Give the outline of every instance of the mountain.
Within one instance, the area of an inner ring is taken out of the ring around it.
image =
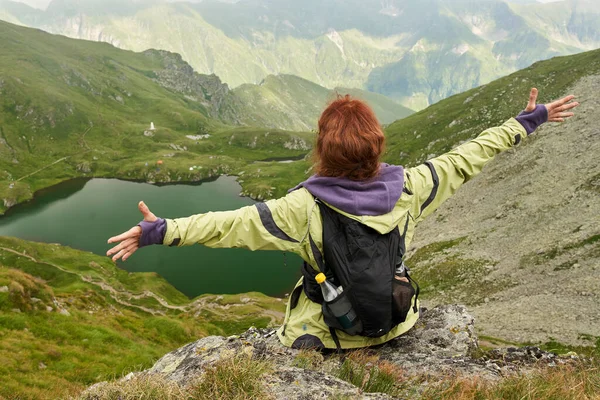
[[[258,84],[271,75],[294,75],[328,88],[351,87],[377,92],[394,98],[409,108],[418,110],[449,96],[486,83],[537,61],[559,55],[571,54],[600,47],[600,5],[594,0],[565,0],[551,3],[460,0],[431,0],[415,2],[406,0],[368,1],[311,0],[299,2],[295,0],[247,0],[231,3],[208,0],[198,3],[152,1],[148,2],[85,0],[54,0],[44,12],[5,0],[0,0],[0,16],[10,21],[77,38],[108,42],[125,49],[143,51],[150,48],[163,49],[178,53],[198,72],[217,75],[234,89],[246,83]]]
[[[178,56],[158,51],[135,53],[117,49],[107,44],[74,40],[0,22],[0,192],[0,212],[16,203],[30,198],[36,190],[76,176],[118,176],[154,182],[195,181],[221,174],[248,171],[246,189],[256,197],[266,196],[271,190],[271,185],[265,186],[263,178],[282,166],[277,162],[254,163],[269,158],[296,158],[307,153],[314,133],[293,133],[276,129],[234,127],[223,122],[236,121],[235,97],[216,77],[195,75],[187,63],[192,79],[185,81],[181,67],[172,60]],[[203,170],[189,171],[190,165],[204,165]],[[165,160],[162,168],[156,168],[156,160]],[[306,168],[298,168],[297,174],[302,177]],[[157,130],[150,130],[151,121]],[[287,166],[288,173],[296,167]]]
[[[269,127],[277,127],[300,131],[316,129],[318,118],[328,102],[334,99],[337,94],[349,94],[356,98],[366,100],[373,109],[382,124],[387,124],[410,115],[414,112],[382,95],[358,89],[338,88],[330,90],[301,78],[290,75],[271,76],[270,74],[259,85],[245,84],[234,89],[233,93],[240,102],[236,107],[240,116],[240,122],[246,125]]]

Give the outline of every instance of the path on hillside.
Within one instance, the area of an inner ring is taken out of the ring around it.
[[[124,306],[136,308],[148,313],[155,315],[165,315],[165,311],[134,304],[127,301],[133,299],[138,300],[144,298],[153,298],[166,309],[188,312],[197,311],[203,308],[209,308],[217,314],[226,318],[231,318],[231,314],[226,314],[222,310],[232,307],[240,307],[253,300],[250,299],[242,304],[233,304],[221,305],[206,298],[199,299],[185,306],[178,306],[169,304],[164,298],[149,290],[145,290],[139,294],[135,294],[127,290],[117,290],[110,284],[105,281],[97,281],[88,276],[67,269],[59,265],[49,262],[37,259],[30,255],[13,249],[0,246],[0,249],[30,260],[36,263],[50,266],[58,269],[63,272],[76,275],[84,282],[100,287],[103,290],[108,291],[111,298],[116,302]],[[264,309],[262,313],[272,319],[271,323],[275,324],[284,317],[285,314],[274,310]]]
[[[111,297],[118,303],[125,306],[137,308],[141,310],[156,315],[156,314],[165,315],[164,311],[158,310],[143,306],[129,303],[118,296],[125,296],[127,300],[135,299],[139,299],[147,297],[151,297],[158,301],[163,307],[174,310],[187,311],[189,307],[183,306],[176,306],[168,304],[168,302],[161,297],[150,291],[146,290],[141,294],[135,294],[125,290],[118,290],[108,283],[104,281],[96,281],[91,278],[73,271],[64,268],[56,264],[40,260],[37,259],[27,254],[5,247],[0,247],[0,249],[28,259],[36,263],[48,265],[70,274],[76,275],[83,281],[98,286],[103,290],[108,291]]]
[[[17,182],[18,182],[22,180],[38,173],[45,169],[49,168],[49,167],[58,163],[65,160],[71,156],[66,156],[55,161],[39,169],[16,180],[14,181]]]

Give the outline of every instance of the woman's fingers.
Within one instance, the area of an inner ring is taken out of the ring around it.
[[[577,102],[571,102],[573,103],[568,103],[561,106],[559,106],[552,110],[552,111],[556,112],[560,112],[565,111],[576,107],[580,104]]]
[[[575,115],[573,112],[557,112],[559,113],[554,113],[552,116],[552,118],[567,118],[571,117]]]
[[[157,220],[157,218],[149,209],[146,204],[142,201],[141,200],[138,204],[138,208],[142,214],[143,216],[144,221],[153,222]]]
[[[137,244],[138,242],[138,238],[128,238],[116,246],[107,251],[107,256],[110,256],[118,252],[124,248],[126,248],[132,245],[133,244]]]
[[[534,110],[535,110],[536,106],[537,96],[538,96],[538,92],[537,88],[532,88],[530,94],[530,96],[528,104],[525,110],[525,111],[530,112]]]
[[[564,105],[575,98],[575,96],[574,95],[570,95],[555,101],[546,105],[547,109],[550,111],[554,110],[555,108],[560,107]]]
[[[121,250],[116,254],[112,257],[112,260],[116,262],[119,258],[123,257],[128,254],[130,254],[138,248],[138,246],[137,244],[133,244],[128,247]]]
[[[134,237],[138,237],[140,236],[142,231],[141,227],[137,226],[133,227],[127,231],[117,236],[112,237],[108,239],[108,244],[122,241],[126,239]]]
[[[563,122],[566,120],[563,118],[551,118],[547,121],[552,122]]]
[[[123,255],[122,260],[124,263],[138,248],[139,247],[135,247],[135,248],[129,251],[125,254]]]

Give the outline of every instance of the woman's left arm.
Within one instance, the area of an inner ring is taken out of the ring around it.
[[[518,144],[535,130],[538,126],[547,121],[561,122],[575,114],[568,111],[579,104],[572,101],[575,96],[569,96],[549,104],[536,106],[537,94],[537,89],[532,89],[527,107],[519,116],[510,119],[500,126],[487,129],[476,138],[462,145],[447,153],[432,159],[421,165],[407,170],[407,174],[410,178],[407,187],[415,194],[415,214],[421,220],[430,214],[457,191],[460,186],[479,173],[487,163],[493,159],[497,154]]]

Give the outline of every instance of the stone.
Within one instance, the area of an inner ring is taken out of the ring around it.
[[[5,293],[9,291],[9,290],[8,286],[0,286],[0,293]]]

